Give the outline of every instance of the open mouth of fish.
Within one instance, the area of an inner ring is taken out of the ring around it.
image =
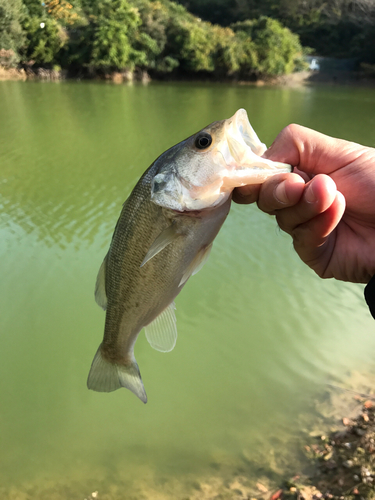
[[[226,139],[219,144],[217,150],[223,158],[226,165],[226,172],[223,172],[223,188],[233,188],[248,184],[256,184],[264,182],[266,179],[278,173],[290,173],[292,169],[290,165],[284,163],[272,161],[261,157],[268,148],[259,139],[249,121],[247,113],[244,109],[239,109],[232,117],[225,121],[225,131],[224,135]]]

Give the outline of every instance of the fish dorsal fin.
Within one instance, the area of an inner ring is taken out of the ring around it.
[[[155,240],[148,251],[141,264],[140,267],[144,266],[146,263],[161,251],[168,245],[182,234],[178,232],[175,224],[172,224],[163,230]]]
[[[179,286],[183,285],[189,278],[190,276],[194,275],[202,269],[208,258],[210,254],[212,247],[212,243],[206,247],[202,248],[197,254],[184,273],[179,284]]]
[[[145,332],[147,340],[153,348],[161,352],[168,352],[174,349],[177,339],[177,333],[175,312],[175,305],[173,301],[167,308],[148,325],[145,328]]]
[[[107,253],[101,265],[97,276],[95,288],[95,299],[97,304],[105,310],[107,309],[107,299],[105,283],[106,268],[108,255]]]

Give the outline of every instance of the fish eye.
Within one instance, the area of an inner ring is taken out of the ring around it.
[[[212,138],[210,134],[203,132],[196,137],[195,142],[195,147],[198,149],[204,149],[208,148],[211,144],[212,142]]]

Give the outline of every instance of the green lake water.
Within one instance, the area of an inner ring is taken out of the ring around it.
[[[98,490],[98,499],[186,498],[201,488],[199,481],[234,475],[277,477],[289,473],[298,461],[299,440],[305,430],[305,412],[314,420],[313,401],[322,396],[328,381],[343,385],[350,372],[375,370],[375,325],[363,301],[363,286],[319,279],[297,259],[289,236],[278,230],[274,219],[260,212],[256,206],[233,206],[204,268],[192,278],[176,300],[179,337],[175,349],[166,355],[152,350],[142,332],[136,342],[135,353],[150,402],[144,405],[126,389],[107,394],[87,391],[86,381],[91,362],[103,335],[104,313],[95,303],[93,293],[96,275],[107,248],[122,205],[141,174],[161,152],[213,121],[229,117],[242,106],[262,141],[269,145],[283,127],[292,121],[340,137],[375,147],[375,89],[343,87],[281,88],[180,83],[121,86],[92,83],[0,82],[0,438],[0,491],[2,499],[81,499]]]

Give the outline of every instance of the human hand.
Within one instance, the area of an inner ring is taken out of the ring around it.
[[[251,185],[238,188],[233,192],[233,200],[238,203],[251,203],[256,201],[260,209],[269,214],[275,215],[280,228],[292,236],[294,247],[301,259],[321,277],[366,284],[375,273],[375,149],[327,136],[313,130],[294,124],[283,129],[269,149],[263,154],[266,158],[291,164],[295,167],[293,173],[275,175],[261,185]]]

